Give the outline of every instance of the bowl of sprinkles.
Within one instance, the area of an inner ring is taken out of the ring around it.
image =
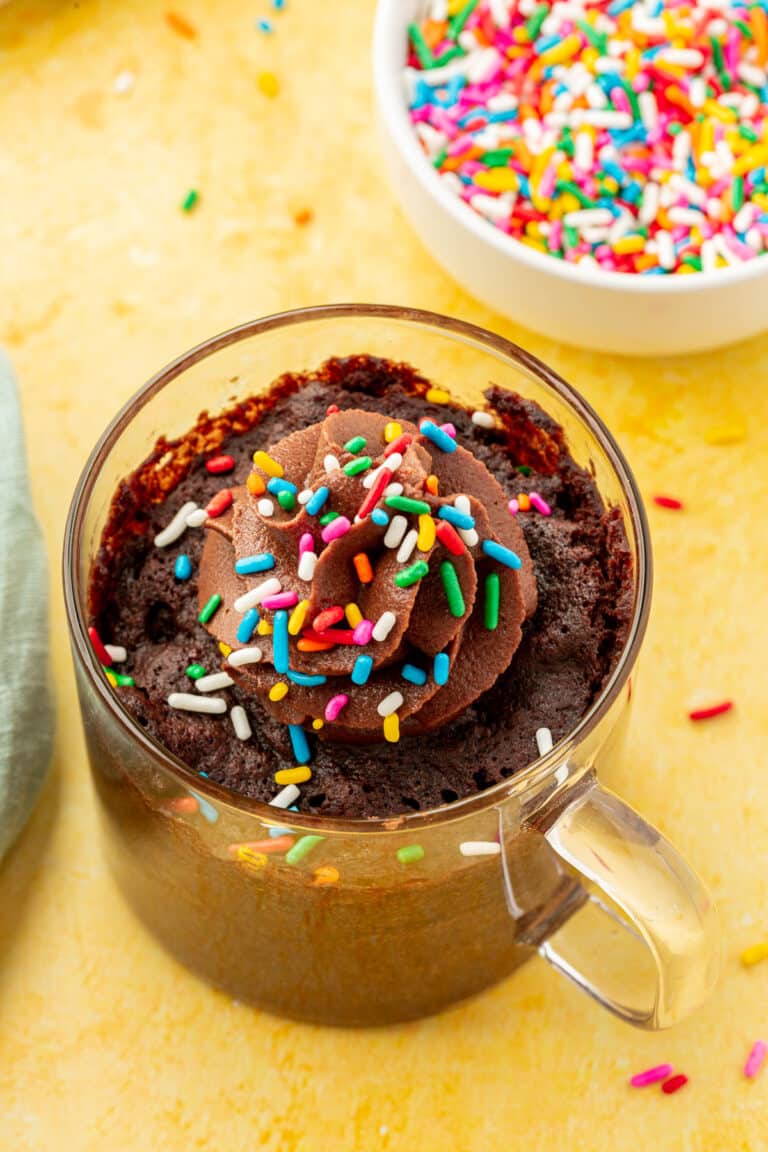
[[[520,323],[568,343],[627,354],[666,354],[703,350],[747,338],[768,325],[768,1],[725,3],[718,0],[566,0],[554,3],[519,0],[380,0],[374,36],[375,87],[388,171],[406,214],[436,259],[473,294]]]

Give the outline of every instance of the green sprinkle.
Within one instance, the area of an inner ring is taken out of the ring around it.
[[[432,161],[433,166],[438,169],[441,168],[448,155],[447,146],[441,149],[434,157]]]
[[[408,34],[417,58],[424,69],[428,69],[432,67],[434,63],[434,57],[420,29],[416,23],[412,23],[408,25]]]
[[[198,663],[193,663],[188,666],[185,671],[186,674],[190,679],[195,680],[199,679],[206,675],[206,671],[203,665]]]
[[[181,203],[180,207],[183,212],[188,213],[192,212],[198,203],[200,198],[199,192],[195,189],[191,189],[187,194]]]
[[[733,86],[730,74],[724,69],[718,72],[718,76],[723,90],[727,92],[731,90]]]
[[[451,615],[457,618],[462,617],[465,613],[465,602],[454,564],[447,560],[440,563],[440,575]]]
[[[291,865],[299,864],[325,837],[318,835],[305,835],[298,839],[293,845],[287,853],[285,857],[285,862]]]
[[[131,687],[135,686],[135,681],[131,676],[118,674],[113,668],[109,668],[102,666],[103,670],[108,677],[114,678],[116,686],[125,687]]]
[[[753,39],[753,35],[749,26],[743,21],[736,19],[732,19],[731,22],[734,27],[738,28],[745,37],[751,40]]]
[[[477,6],[479,0],[469,0],[461,10],[452,17],[448,24],[447,35],[449,39],[455,40],[463,30],[471,14]]]
[[[401,588],[406,588],[415,584],[428,574],[429,568],[427,562],[420,560],[399,572],[394,578],[395,585]]]
[[[488,151],[481,155],[480,160],[483,163],[491,167],[495,167],[506,166],[511,158],[514,156],[514,150],[510,148],[501,148]]]
[[[672,136],[677,136],[681,132],[683,127],[680,122],[674,121],[667,126],[667,130],[668,134]]]
[[[431,66],[435,68],[440,67],[448,63],[454,59],[467,55],[466,51],[459,45],[455,45],[448,49],[439,57],[435,57]]]
[[[701,259],[693,254],[686,254],[683,258],[682,262],[697,271],[702,271],[702,263]]]
[[[600,55],[606,55],[608,46],[608,33],[596,31],[594,27],[585,21],[577,21],[577,26],[587,39],[593,48],[597,50]],[[547,5],[547,11],[549,10]]]
[[[732,207],[735,213],[740,210],[744,203],[744,179],[741,175],[733,179],[731,189]]]
[[[287,490],[282,490],[277,495],[277,502],[284,511],[290,512],[294,510],[296,502],[293,493]]]
[[[542,26],[548,14],[550,9],[548,4],[541,4],[536,7],[526,23],[525,28],[526,33],[530,41],[535,40],[538,36]]]
[[[571,159],[574,157],[575,149],[571,128],[567,125],[563,129],[561,135],[560,149]]]
[[[321,527],[325,527],[339,517],[339,513],[334,511],[330,511],[321,516],[319,520]]]
[[[366,447],[367,441],[365,437],[359,435],[352,438],[344,444],[344,450],[354,454],[359,453],[362,449]]]
[[[530,467],[524,465],[516,466],[516,470],[520,473],[525,476],[530,476],[532,471]]]
[[[595,206],[595,201],[588,197],[577,184],[571,181],[558,181],[556,184],[556,191],[568,193],[574,196],[583,207],[592,208]]]
[[[199,615],[198,619],[201,624],[207,624],[212,618],[222,603],[222,598],[220,594],[214,593],[210,598],[203,608]]]
[[[751,127],[746,124],[740,124],[738,131],[742,138],[752,143],[758,142],[760,138],[757,132],[754,131]]]
[[[431,508],[429,504],[423,501],[418,500],[403,496],[391,496],[386,498],[384,502],[386,506],[401,512],[423,515],[430,514]]]
[[[580,240],[579,234],[577,229],[570,225],[564,225],[563,230],[563,235],[565,242],[565,247],[569,249],[574,248],[579,244]]]
[[[399,862],[405,865],[419,862],[424,859],[425,853],[424,849],[421,845],[415,844],[401,847],[397,850],[396,855]]]
[[[343,468],[345,475],[352,477],[366,471],[371,467],[372,461],[371,456],[362,456],[345,464]]]
[[[630,105],[632,116],[634,121],[640,121],[642,116],[638,100],[633,88],[626,79],[622,77],[618,80],[618,85],[624,92]]]
[[[500,576],[496,573],[491,573],[486,577],[485,584],[484,617],[484,625],[487,630],[496,630],[499,620],[500,586]]]

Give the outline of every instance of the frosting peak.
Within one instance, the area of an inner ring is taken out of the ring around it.
[[[426,420],[417,426],[358,409],[330,413],[324,421],[293,433],[256,456],[247,486],[232,490],[232,505],[220,516],[209,519],[198,584],[201,607],[218,593],[222,605],[206,626],[215,637],[235,651],[226,669],[244,691],[253,692],[276,719],[291,725],[313,723],[325,739],[348,740],[396,739],[401,724],[409,733],[436,728],[456,716],[490,687],[509,664],[521,640],[521,625],[536,607],[536,577],[522,531],[507,509],[507,496],[485,467],[444,429]]]

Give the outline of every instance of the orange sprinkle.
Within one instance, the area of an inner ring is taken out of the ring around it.
[[[373,581],[374,575],[372,567],[369,558],[366,553],[358,553],[353,558],[353,564],[358,577],[361,583],[366,584]]]
[[[266,486],[264,481],[261,476],[254,472],[252,472],[247,476],[246,484],[248,491],[255,496],[263,494],[266,490]]]
[[[527,493],[519,493],[517,497],[518,506],[521,511],[529,511],[531,506],[530,499]]]
[[[275,853],[283,853],[288,851],[294,842],[294,836],[281,836],[260,841],[235,844],[229,845],[229,851],[232,856],[238,857],[243,850],[249,850],[253,852],[266,854]]]
[[[768,62],[768,17],[764,9],[758,5],[750,9],[749,21],[754,35],[754,40],[758,53],[758,62],[761,67],[765,67]]]
[[[334,646],[334,644],[302,638],[297,643],[297,650],[304,652],[318,652],[331,650]]]
[[[293,216],[294,222],[298,227],[304,227],[311,223],[314,217],[314,214],[311,208],[303,208],[296,211]]]
[[[168,25],[175,33],[181,37],[189,40],[193,40],[197,38],[197,30],[187,19],[174,11],[171,10],[165,13],[165,19]]]
[[[447,26],[447,21],[427,20],[421,24],[421,31],[424,38],[430,49],[435,49],[442,41],[445,37]]]
[[[313,885],[318,886],[323,886],[332,885],[338,883],[340,875],[337,869],[332,866],[323,866],[316,869],[313,875]]]
[[[439,482],[437,476],[433,474],[430,474],[425,481],[425,487],[427,491],[436,496],[438,495]]]

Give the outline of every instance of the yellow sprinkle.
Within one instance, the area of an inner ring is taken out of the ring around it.
[[[734,421],[734,422],[711,427],[705,433],[705,442],[711,445],[727,445],[743,441],[746,437],[746,428],[744,424],[740,422]]]
[[[534,240],[529,237],[523,236],[520,241],[527,246],[541,252],[546,253],[547,251],[546,245],[539,241]]]
[[[643,236],[633,236],[629,235],[617,240],[613,246],[614,252],[619,255],[629,255],[643,252],[646,241]]]
[[[323,866],[316,869],[313,874],[313,885],[320,886],[333,885],[339,881],[339,872],[334,866]]]
[[[304,783],[311,779],[312,773],[311,769],[307,766],[301,766],[292,768],[280,770],[276,772],[274,777],[275,783],[281,786]]]
[[[594,72],[594,67],[597,61],[600,57],[597,49],[590,47],[584,50],[581,56],[581,61],[589,71]]]
[[[762,942],[755,945],[750,946],[741,953],[740,958],[741,962],[744,966],[751,967],[768,958],[768,943]]]
[[[735,176],[739,176],[744,175],[749,172],[768,163],[768,146],[764,145],[758,145],[752,148],[738,159],[733,166],[732,173]]]
[[[245,865],[251,870],[256,871],[260,870],[267,866],[268,858],[266,854],[256,852],[252,849],[244,846],[239,846],[236,852],[236,860]]]
[[[708,115],[722,122],[730,124],[736,122],[738,117],[735,111],[725,107],[713,100],[708,100],[704,102],[703,111]],[[665,66],[665,71],[673,71],[672,68]]]
[[[323,728],[324,724],[323,719],[319,718],[315,718],[312,722],[312,726],[314,730],[318,731]]]
[[[522,492],[518,494],[517,498],[519,510],[524,511],[530,510],[530,500],[527,493]]]
[[[456,15],[464,7],[465,0],[448,0],[447,13],[450,16]]]
[[[273,634],[273,627],[265,620],[260,620],[257,626],[257,631],[258,635],[265,636]]]
[[[247,477],[246,484],[249,492],[253,495],[262,495],[266,490],[266,486],[262,477],[252,471]]]
[[[219,642],[219,649],[222,655],[226,658],[231,654],[232,650],[231,646],[223,642]]]
[[[419,550],[425,552],[429,551],[434,545],[436,537],[436,525],[431,515],[425,514],[420,514],[418,520],[418,535],[416,545]]]
[[[118,684],[117,680],[114,674],[109,670],[105,668],[105,673],[109,683],[113,688],[117,688]]]
[[[262,450],[257,450],[253,456],[253,463],[264,472],[271,477],[278,478],[282,478],[284,474],[283,466]]]
[[[278,682],[272,686],[269,692],[269,699],[274,702],[277,702],[283,699],[288,693],[289,687],[285,682]]]
[[[546,67],[562,63],[576,55],[581,50],[582,42],[580,35],[572,33],[551,48],[541,54],[538,59],[541,64]]]
[[[632,49],[627,52],[625,59],[626,75],[629,82],[635,79],[640,67],[640,52],[636,49]]]
[[[398,743],[400,736],[399,718],[396,712],[385,717],[383,724],[383,732],[385,740],[391,743]]]
[[[384,438],[387,443],[390,443],[398,438],[403,432],[401,424],[395,421],[391,421],[386,424],[384,431]]]
[[[427,478],[425,484],[426,490],[433,495],[437,496],[439,491],[439,484],[438,477],[431,473]]]
[[[510,168],[498,167],[477,172],[473,178],[474,184],[484,190],[493,192],[516,191],[519,185],[518,175]]]
[[[288,624],[288,630],[291,635],[298,635],[303,627],[308,612],[309,604],[309,600],[302,600],[296,606],[291,614]]]
[[[451,398],[448,392],[439,388],[429,388],[426,393],[426,400],[431,403],[440,404],[447,404]]]
[[[279,93],[280,87],[278,79],[274,73],[266,71],[258,74],[257,83],[260,91],[266,96],[272,98],[276,97]]]
[[[354,628],[363,621],[364,617],[358,605],[354,603],[350,603],[345,606],[345,614],[346,620],[350,627]]]

